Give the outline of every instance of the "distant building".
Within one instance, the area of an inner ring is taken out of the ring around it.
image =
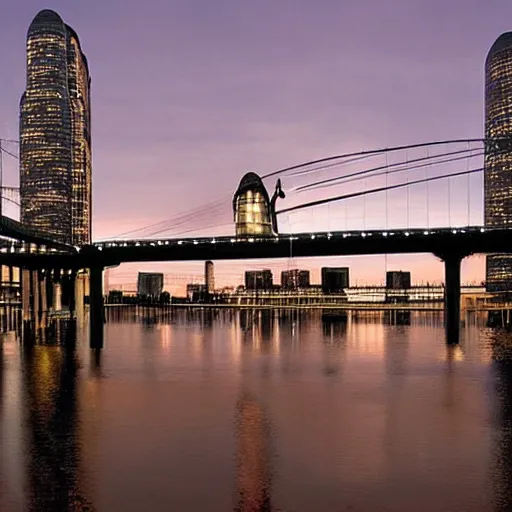
[[[272,289],[273,285],[273,276],[271,270],[265,269],[266,270],[246,271],[245,274],[245,286],[247,290],[265,290]]]
[[[214,263],[211,261],[206,261],[205,264],[205,279],[206,293],[210,294],[214,293],[215,288],[214,271]]]
[[[204,302],[206,295],[206,285],[204,284],[189,283],[186,288],[187,294],[187,299],[192,302]]]
[[[161,273],[145,273],[139,272],[138,276],[137,287],[137,292],[139,296],[146,296],[151,297],[158,300],[163,290],[164,275]]]
[[[322,292],[325,294],[343,293],[344,290],[349,287],[349,267],[323,267],[321,270],[321,278]]]
[[[74,30],[63,22],[58,14],[50,10],[42,10],[32,21],[27,34],[27,60],[26,89],[20,102],[20,178],[21,222],[34,230],[44,233],[61,242],[81,246],[91,243],[91,177],[92,169],[91,146],[90,79],[87,60],[81,49],[79,38]]]
[[[501,35],[494,43],[487,57],[485,67],[485,125],[486,149],[484,169],[484,199],[485,225],[490,227],[512,228],[512,222],[512,37],[512,31]],[[491,292],[508,290],[512,289],[512,255],[493,254],[486,257],[486,289]]]
[[[411,272],[395,271],[388,271],[386,274],[386,288],[390,290],[402,290],[411,288]]]
[[[310,286],[310,273],[308,270],[290,269],[291,270],[281,271],[281,287],[286,290],[294,290],[298,288],[306,288]]]

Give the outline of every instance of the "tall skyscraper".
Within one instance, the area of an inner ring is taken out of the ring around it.
[[[214,263],[211,261],[206,261],[205,264],[205,279],[206,293],[210,294],[214,293],[215,289],[214,268]]]
[[[58,14],[50,10],[43,10],[37,14],[29,28],[27,36],[27,67],[26,90],[22,97],[20,107],[20,162],[21,221],[29,227],[46,234],[61,242],[80,246],[91,242],[91,176],[92,172],[90,110],[90,80],[87,60],[81,49],[79,40],[75,31],[63,22]]]
[[[512,31],[501,35],[493,45],[487,57],[485,69],[485,136],[488,141],[486,145],[484,184],[485,206],[485,225],[491,227],[512,228]],[[487,256],[486,262],[486,282],[488,291],[498,291],[512,289],[512,256],[508,255],[495,254]],[[489,143],[489,139],[496,139],[493,143]]]

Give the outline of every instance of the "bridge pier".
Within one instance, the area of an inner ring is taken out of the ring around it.
[[[445,266],[445,302],[444,306],[446,341],[449,344],[459,344],[460,328],[461,277],[460,273],[462,259],[469,255],[461,252],[451,252],[447,253],[436,253],[435,255],[443,261]]]
[[[22,314],[22,318],[23,322],[29,322],[31,318],[30,305],[30,270],[26,269],[21,269],[21,282]]]
[[[90,309],[89,313],[90,331],[90,348],[98,349],[103,348],[104,334],[104,316],[103,293],[103,266],[94,266],[90,268]]]
[[[460,309],[461,291],[460,287],[461,283],[460,273],[462,257],[458,255],[446,256],[444,260],[445,266],[445,315],[446,337],[447,343],[452,344],[459,343],[460,327]]]
[[[35,328],[37,329],[39,325],[40,297],[40,291],[39,270],[32,270],[32,289],[33,307],[32,309]]]

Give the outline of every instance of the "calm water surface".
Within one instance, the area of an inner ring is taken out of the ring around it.
[[[32,343],[20,343],[13,333],[4,336],[0,346],[0,508],[1,512],[78,510],[121,511],[512,511],[512,338],[504,332],[488,329],[476,319],[467,320],[460,347],[445,347],[441,319],[433,314],[413,314],[409,325],[391,325],[383,315],[351,317],[346,321],[322,319],[321,314],[290,312],[176,311],[172,313],[110,310],[103,352],[90,352],[86,328],[78,325],[75,339],[72,331],[61,324]]]

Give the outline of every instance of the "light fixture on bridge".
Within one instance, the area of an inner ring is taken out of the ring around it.
[[[405,236],[407,237],[411,234],[409,232],[405,232]]]
[[[194,245],[198,245],[198,241],[196,240],[194,240],[193,243]]]
[[[164,245],[169,245],[169,241],[167,239],[164,243]]]
[[[385,237],[389,236],[388,235],[388,233],[386,232],[382,232],[382,235]]]
[[[367,236],[365,232],[362,232],[361,235],[361,237],[365,238]]]
[[[429,231],[424,231],[423,235],[424,234],[425,235],[429,235]]]
[[[136,242],[135,245],[137,247],[139,247],[141,245],[140,242]]]
[[[484,233],[485,231],[484,227],[483,229],[482,227],[480,230],[481,233]]]
[[[453,235],[454,234],[457,234],[457,230],[453,229],[455,230],[452,230]]]
[[[230,240],[231,243],[235,243],[236,241],[236,239],[232,238]]]
[[[181,240],[177,242],[178,245],[182,245],[183,244],[183,240],[182,242]]]
[[[316,238],[314,234],[312,234],[311,237],[312,241],[313,240]]]
[[[211,241],[212,244],[215,244],[216,243],[216,239],[214,237]]]

